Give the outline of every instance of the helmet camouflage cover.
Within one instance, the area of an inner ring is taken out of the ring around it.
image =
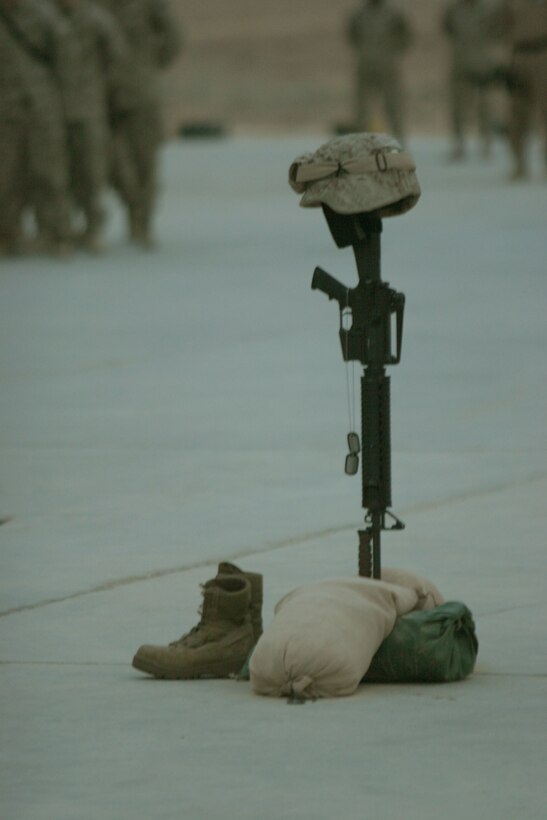
[[[297,193],[302,194],[300,205],[304,207],[315,207],[325,204],[339,214],[351,214],[374,211],[381,217],[403,214],[415,205],[422,193],[415,173],[416,167],[412,157],[390,135],[371,133],[356,133],[334,138],[313,152],[307,153],[295,159],[289,169],[289,184]]]

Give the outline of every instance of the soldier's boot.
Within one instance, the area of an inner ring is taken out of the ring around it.
[[[228,562],[221,562],[218,566],[218,576],[227,575],[237,575],[242,576],[248,580],[251,588],[250,611],[250,616],[253,629],[254,641],[256,643],[260,637],[263,630],[262,615],[263,593],[263,577],[260,573],[245,572],[235,565]]]
[[[178,640],[166,646],[144,645],[139,648],[133,659],[133,667],[158,678],[174,679],[225,678],[239,672],[254,645],[254,634],[250,616],[251,584],[242,574],[220,575],[203,585],[203,600],[200,622]]]
[[[129,212],[129,225],[130,237],[132,241],[149,251],[155,247],[155,241],[151,230],[150,221],[150,216],[146,207],[141,204],[135,204],[130,207]]]
[[[67,239],[63,239],[59,238],[52,241],[47,251],[52,256],[60,260],[68,259],[73,255],[74,247],[71,241]]]
[[[463,141],[456,141],[447,157],[448,162],[458,162],[464,160],[466,155],[465,148]]]
[[[102,210],[98,208],[94,209],[89,209],[87,215],[87,224],[84,230],[79,237],[79,242],[82,248],[90,253],[101,254],[104,250],[103,235],[103,228],[104,220]]]
[[[43,228],[39,228],[33,243],[33,250],[39,253],[44,253],[58,259],[67,259],[72,256],[74,249],[74,245],[69,235],[54,235],[49,231]]]
[[[6,256],[4,257],[18,256],[22,255],[26,249],[26,244],[22,236],[18,235],[12,235],[6,236],[0,235],[0,257]]]
[[[142,218],[141,213],[141,209],[136,201],[128,204],[128,220],[129,238],[133,241],[137,241],[141,230],[141,224]]]
[[[509,177],[510,181],[519,181],[527,178],[527,170],[526,165],[523,158],[521,157],[515,161],[513,169]]]

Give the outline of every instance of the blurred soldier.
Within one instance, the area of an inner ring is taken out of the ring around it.
[[[168,0],[102,0],[115,16],[125,34],[129,52],[127,58],[113,76],[114,99],[113,104],[113,182],[128,210],[130,235],[133,240],[145,247],[151,247],[153,243],[151,224],[157,185],[157,156],[162,137],[160,114],[160,72],[169,66],[180,51],[180,40],[177,22],[170,10]]]
[[[104,220],[104,215],[102,198],[107,181],[109,152],[108,137],[108,76],[113,66],[124,57],[124,38],[114,18],[106,11],[88,0],[56,0],[70,31],[61,80],[61,86],[66,124],[70,171],[71,193],[77,207],[82,211],[85,218],[85,228],[81,237],[82,245],[92,251],[101,251],[101,232]]]
[[[348,29],[348,37],[357,54],[356,99],[356,129],[363,131],[374,130],[371,126],[371,101],[381,98],[390,131],[399,141],[403,141],[403,113],[401,71],[401,57],[410,45],[411,39],[410,27],[404,15],[386,0],[364,0],[360,9],[351,16]]]
[[[68,181],[61,101],[55,77],[66,31],[61,21],[47,3],[39,0],[0,0],[0,244],[5,252],[16,252],[22,238],[21,216],[26,205],[33,205],[47,248],[60,256],[70,251]]]
[[[479,132],[481,136],[483,155],[487,156],[491,150],[492,128],[489,100],[490,90],[489,82],[494,66],[492,47],[494,40],[494,27],[491,9],[486,0],[455,0],[446,8],[443,19],[443,29],[451,44],[452,54],[449,84],[449,94],[451,109],[451,121],[454,144],[451,158],[456,160],[465,157],[465,130],[471,107],[476,104]]]
[[[511,98],[509,136],[514,162],[512,177],[517,180],[527,175],[526,145],[534,117],[538,116],[544,142],[544,159],[547,167],[547,0],[505,0],[502,9],[504,27],[508,33],[512,48],[512,55],[509,75],[510,94]]]

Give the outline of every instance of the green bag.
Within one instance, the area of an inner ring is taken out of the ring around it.
[[[431,610],[425,611],[413,611],[397,619],[396,624],[375,655],[364,678],[364,682],[402,683],[411,682],[445,682],[461,680],[469,675],[473,670],[478,652],[478,643],[472,614],[464,604],[459,602],[447,602]]]

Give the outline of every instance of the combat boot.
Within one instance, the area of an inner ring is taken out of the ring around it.
[[[221,562],[218,566],[218,576],[227,575],[239,575],[245,577],[249,582],[251,590],[250,611],[250,616],[253,629],[254,641],[256,643],[260,637],[263,631],[262,616],[263,590],[263,578],[261,574],[257,573],[245,572],[235,565],[228,562]]]
[[[523,160],[519,159],[520,160],[516,161],[513,169],[509,177],[510,181],[520,181],[526,179],[528,175],[526,166]]]
[[[203,588],[203,600],[200,622],[189,632],[167,646],[144,645],[139,648],[133,660],[133,667],[158,678],[176,679],[224,678],[239,672],[254,644],[254,637],[250,614],[251,584],[244,575],[219,575],[205,584]]]
[[[78,242],[82,249],[94,254],[101,254],[104,250],[104,245],[102,237],[102,230],[103,220],[101,215],[93,215],[88,217],[88,223],[86,227],[78,237]]]
[[[155,248],[156,244],[150,228],[150,220],[144,208],[139,205],[132,205],[129,210],[129,231],[131,240],[146,250],[151,250]]]
[[[40,230],[35,239],[33,245],[33,249],[39,253],[44,253],[58,259],[66,259],[73,255],[74,248],[73,243],[69,237],[52,236],[48,231]]]
[[[14,257],[22,255],[27,249],[25,240],[21,235],[17,234],[16,235],[0,236],[0,257]]]

